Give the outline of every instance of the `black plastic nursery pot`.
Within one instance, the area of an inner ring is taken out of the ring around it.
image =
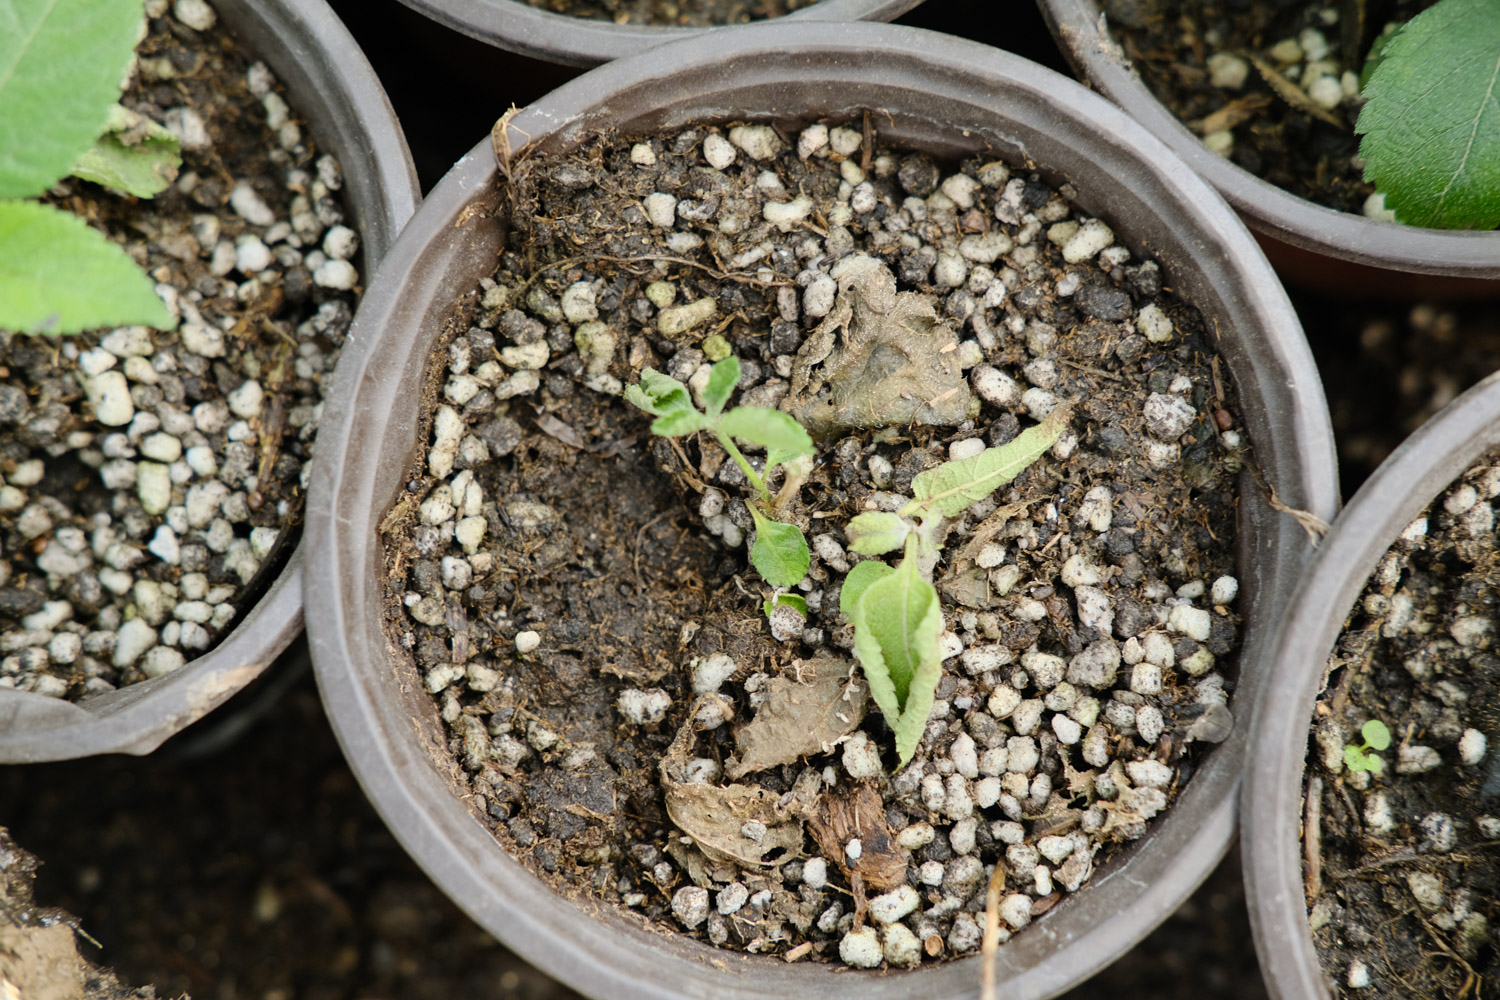
[[[399,839],[440,886],[489,931],[546,971],[590,995],[614,997],[972,996],[981,980],[977,956],[916,972],[878,975],[730,953],[646,929],[615,913],[566,901],[515,861],[462,802],[432,753],[447,746],[437,713],[410,658],[394,647],[384,628],[383,557],[377,531],[420,448],[418,404],[432,347],[456,301],[492,269],[503,240],[495,154],[487,137],[450,171],[399,239],[379,282],[362,302],[324,419],[309,501],[306,579],[311,648],[322,694],[341,744],[365,790]],[[1327,518],[1337,507],[1331,431],[1317,375],[1286,295],[1247,231],[1208,186],[1123,113],[1059,75],[1006,53],[917,29],[878,24],[762,24],[699,38],[598,68],[518,113],[509,124],[512,145],[563,154],[598,132],[642,134],[704,121],[768,120],[791,128],[822,118],[841,121],[869,110],[886,142],[951,158],[978,151],[1032,166],[1077,188],[1076,203],[1118,225],[1133,249],[1147,248],[1216,330],[1264,475],[1284,503]],[[1246,734],[1243,724],[1204,763],[1169,814],[1147,837],[1103,867],[1088,891],[1058,904],[1037,927],[1001,947],[998,971],[1011,998],[1050,997],[1104,967],[1166,917],[1215,866],[1232,838]],[[1243,719],[1262,688],[1269,633],[1310,549],[1307,535],[1292,517],[1271,511],[1264,493],[1246,478],[1239,507],[1241,598],[1246,617],[1234,711]]]
[[[323,147],[337,156],[344,168],[346,205],[361,235],[362,273],[371,274],[420,200],[420,190],[403,133],[381,85],[353,38],[323,0],[215,0],[215,8],[234,33],[279,76]],[[176,671],[74,703],[29,692],[0,689],[0,764],[68,759],[110,752],[145,754],[228,699],[266,669],[302,630],[302,547],[300,543],[262,597],[214,647]]]
[[[1500,443],[1500,376],[1490,376],[1454,401],[1395,450],[1350,501],[1323,542],[1291,604],[1277,641],[1266,695],[1257,710],[1246,758],[1253,761],[1242,791],[1241,843],[1250,915],[1260,959],[1272,996],[1286,1000],[1333,997],[1317,954],[1310,929],[1304,883],[1302,845],[1304,767],[1315,703],[1325,682],[1325,667],[1354,605],[1383,555],[1414,518],[1476,460]]]
[[[662,43],[696,37],[715,29],[616,23],[557,14],[518,0],[403,0],[407,5],[460,32],[503,49],[549,62],[586,67],[637,54]],[[822,0],[814,5],[786,14],[785,19],[796,21],[890,21],[919,4],[923,0]]]
[[[1205,178],[1245,218],[1282,274],[1292,283],[1335,293],[1379,297],[1408,297],[1416,295],[1495,295],[1500,287],[1500,232],[1441,230],[1407,226],[1325,208],[1267,182],[1211,150],[1155,97],[1108,34],[1106,18],[1098,0],[1037,0],[1056,39],[1080,77],[1131,115]]]

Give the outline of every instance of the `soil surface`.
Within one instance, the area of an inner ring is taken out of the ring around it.
[[[1500,756],[1491,749],[1500,733],[1500,659],[1494,655],[1493,621],[1500,594],[1492,501],[1500,492],[1500,468],[1493,453],[1470,468],[1407,528],[1376,569],[1329,661],[1329,687],[1318,703],[1308,766],[1307,819],[1303,829],[1318,863],[1304,868],[1311,922],[1323,966],[1344,996],[1417,998],[1500,997],[1500,951],[1495,933],[1500,879]],[[1346,767],[1345,745],[1361,746],[1360,727],[1374,718],[1387,726],[1393,739],[1378,771]]]
[[[813,5],[818,0],[523,0],[531,5],[564,15],[611,21],[617,24],[636,24],[658,26],[698,27],[735,24],[781,16],[795,10]]]
[[[174,332],[123,326],[62,338],[0,333],[0,686],[75,700],[175,670],[229,630],[288,556],[302,518],[303,489],[323,375],[333,365],[355,301],[357,235],[342,223],[340,167],[304,134],[270,70],[242,51],[202,5],[189,27],[156,2],[122,103],[133,112],[170,127],[181,139],[183,162],[175,182],[151,201],[122,196],[74,178],[58,183],[47,199],[103,230],[144,266],[180,323]]]
[[[512,163],[517,224],[496,275],[471,296],[434,361],[431,447],[387,521],[392,640],[413,653],[482,817],[516,856],[562,892],[620,903],[653,928],[678,927],[722,946],[867,964],[915,964],[976,949],[987,865],[1005,864],[1007,936],[1083,885],[1116,845],[1139,837],[1191,773],[1196,740],[1223,738],[1234,642],[1233,483],[1245,446],[1197,314],[1163,290],[1155,263],[1135,260],[1102,221],[1082,218],[1040,180],[980,159],[949,167],[879,148],[866,129],[819,125],[784,139],[765,126],[705,129],[592,147],[563,161]],[[837,592],[851,562],[842,525],[861,510],[897,510],[922,470],[1005,443],[1058,406],[1075,406],[1051,455],[953,521],[935,581],[944,599],[948,667],[916,758],[897,775],[889,728],[866,706]],[[771,477],[773,515],[813,537],[813,564],[799,590],[808,614],[766,624],[759,605],[770,593],[738,552],[753,536],[743,471],[710,439],[652,439],[643,416],[611,397],[652,367],[701,389],[712,361],[733,351],[744,368],[737,402],[792,411],[821,437],[823,458],[796,478]],[[821,735],[801,748],[766,735],[778,728]],[[865,925],[866,896],[883,937]],[[804,825],[819,849],[804,855]]]
[[[1354,127],[1359,111],[1359,74],[1371,46],[1389,22],[1403,23],[1434,1],[1244,3],[1227,0],[1104,0],[1103,5],[1113,37],[1122,45],[1124,55],[1161,102],[1216,150],[1250,172],[1298,196],[1340,211],[1361,213],[1375,188],[1365,182]]]

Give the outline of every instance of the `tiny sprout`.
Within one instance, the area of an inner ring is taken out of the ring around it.
[[[1344,762],[1351,771],[1365,771],[1380,772],[1384,766],[1381,758],[1367,751],[1382,751],[1390,747],[1391,735],[1385,724],[1378,720],[1373,719],[1366,722],[1360,730],[1364,741],[1361,746],[1347,745],[1344,750]]]

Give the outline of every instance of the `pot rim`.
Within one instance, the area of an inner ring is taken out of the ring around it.
[[[336,153],[344,172],[348,208],[360,230],[366,283],[421,197],[406,140],[380,82],[351,35],[324,0],[213,0],[215,11],[255,57],[267,62],[292,95],[295,108],[307,117],[323,151]],[[301,574],[304,544],[300,539],[282,570],[237,626],[212,648],[175,672],[76,702],[6,689],[0,691],[0,764],[62,760],[112,752],[146,754],[236,693],[269,666],[302,629]]]
[[[1105,16],[1097,0],[1037,0],[1045,18],[1069,61],[1090,85],[1124,109],[1203,176],[1246,219],[1251,228],[1287,244],[1354,263],[1412,273],[1493,279],[1500,278],[1500,231],[1445,230],[1408,226],[1335,210],[1298,197],[1262,179],[1211,151],[1153,95],[1104,29]]]
[[[615,997],[764,997],[789,993],[896,1000],[916,988],[935,995],[970,996],[980,982],[977,956],[910,973],[867,974],[757,959],[643,929],[612,911],[588,913],[553,893],[509,856],[452,790],[427,751],[445,743],[414,668],[393,661],[382,623],[376,529],[417,447],[410,411],[442,314],[478,280],[455,275],[460,247],[472,240],[490,240],[472,253],[487,270],[496,240],[476,222],[495,206],[496,161],[488,137],[462,158],[431,194],[393,249],[380,283],[364,298],[325,413],[308,506],[307,600],[310,617],[324,625],[308,634],[325,708],[353,770],[388,826],[434,881],[485,928],[525,957],[587,994]],[[510,123],[513,142],[562,149],[614,122],[626,131],[676,128],[688,120],[789,120],[794,106],[810,120],[873,106],[897,133],[960,118],[932,142],[976,148],[981,140],[1040,161],[1077,143],[1088,151],[1068,153],[1069,167],[1097,183],[1100,214],[1123,215],[1146,188],[1166,206],[1141,226],[1156,258],[1225,313],[1225,349],[1238,382],[1268,400],[1266,413],[1246,416],[1288,428],[1285,438],[1262,434],[1266,470],[1286,502],[1330,518],[1337,505],[1331,430],[1319,380],[1290,303],[1248,231],[1206,184],[1122,112],[1058,74],[999,50],[915,28],[867,23],[765,24],[710,35],[602,66],[521,111]],[[1081,908],[1066,899],[1038,927],[1002,948],[998,961],[1012,996],[1033,1000],[1065,990],[1135,944],[1199,884],[1229,847],[1246,728],[1243,724],[1204,765],[1148,841],[1096,876]],[[1253,529],[1241,557],[1241,594],[1270,622],[1308,547],[1300,526],[1268,509],[1245,480],[1241,507]],[[1255,696],[1266,627],[1246,628],[1236,706],[1243,718]],[[793,89],[746,110],[747,93],[771,85]],[[917,90],[930,94],[931,120],[906,114]],[[1239,337],[1243,329],[1256,330],[1255,356]],[[686,109],[666,97],[674,88],[694,101]],[[1175,270],[1190,258],[1203,262],[1204,273]],[[978,125],[969,113],[1011,123]]]
[[[1308,924],[1300,843],[1304,765],[1311,719],[1326,664],[1349,613],[1378,563],[1404,528],[1478,458],[1500,444],[1500,372],[1473,386],[1406,439],[1360,488],[1323,541],[1292,601],[1278,636],[1268,692],[1255,713],[1247,759],[1253,762],[1242,790],[1241,831],[1247,899],[1260,962],[1273,998],[1330,998]]]
[[[645,51],[662,43],[696,37],[722,28],[698,28],[615,23],[555,13],[518,0],[402,0],[407,6],[469,37],[531,58],[580,67],[591,67]],[[924,0],[821,0],[816,5],[791,12],[774,20],[819,21],[891,20],[919,5]]]

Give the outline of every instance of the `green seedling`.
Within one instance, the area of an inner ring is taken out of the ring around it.
[[[13,0],[0,4],[0,328],[47,334],[70,333],[106,325],[141,324],[169,329],[175,323],[150,281],[125,252],[77,216],[33,200],[69,173],[144,198],[159,192],[174,178],[179,161],[177,142],[168,132],[117,105],[143,16],[141,0]]]
[[[1391,735],[1386,725],[1378,720],[1373,719],[1365,722],[1361,729],[1361,735],[1364,741],[1362,746],[1346,745],[1344,751],[1344,762],[1351,771],[1363,771],[1380,772],[1383,767],[1382,759],[1375,754],[1367,751],[1382,751],[1388,748],[1391,742]]]
[[[816,453],[807,432],[791,416],[774,409],[744,406],[723,410],[742,374],[737,358],[730,356],[714,364],[703,392],[704,411],[697,410],[685,384],[650,368],[643,370],[639,384],[627,387],[624,398],[657,418],[651,424],[652,433],[669,438],[701,432],[710,432],[745,474],[756,494],[748,505],[757,529],[750,562],[766,581],[776,588],[793,587],[805,577],[810,565],[810,552],[804,535],[796,525],[778,521],[765,510],[773,505],[766,479],[776,467]],[[736,443],[736,439],[762,446],[767,451],[763,474],[755,469]],[[789,595],[784,595],[779,603],[791,603]]]
[[[1376,40],[1362,74],[1362,92],[1366,100],[1355,129],[1361,134],[1360,155],[1366,162],[1364,180],[1374,184],[1399,221],[1410,225],[1442,228],[1493,229],[1500,225],[1500,91],[1496,81],[1500,63],[1500,4],[1492,0],[1440,0],[1393,32]]]
[[[854,626],[855,651],[876,702],[894,732],[901,766],[909,761],[922,737],[942,671],[940,639],[943,623],[937,591],[930,579],[940,553],[944,519],[957,516],[1019,475],[1057,442],[1066,424],[1068,407],[1059,405],[1042,424],[1024,431],[1006,445],[988,449],[973,458],[951,461],[918,475],[912,482],[913,498],[898,513],[872,512],[852,518],[846,530],[850,550],[876,556],[902,549],[902,558],[895,567],[874,559],[856,564],[841,586],[840,609]]]

